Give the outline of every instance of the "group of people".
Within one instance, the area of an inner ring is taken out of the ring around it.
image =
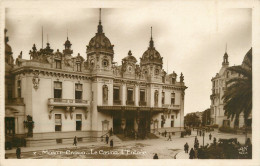
[[[190,153],[189,150],[189,146],[187,142],[186,143],[184,146],[184,150],[186,154],[187,153],[189,152],[189,159],[202,158],[202,154],[203,156],[202,152],[203,146],[199,146],[199,141],[197,137],[198,136],[195,136],[194,145],[194,147],[190,149]],[[209,136],[209,140],[213,139],[212,138],[212,134],[210,132]],[[214,136],[213,142],[214,146],[216,143],[216,139]],[[205,145],[208,146],[208,145],[209,144]]]

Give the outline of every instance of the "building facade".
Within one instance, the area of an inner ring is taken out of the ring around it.
[[[60,143],[71,143],[74,136],[77,136],[81,142],[91,141],[107,133],[111,128],[115,134],[125,134],[130,136],[134,131],[140,138],[145,138],[148,133],[153,133],[162,130],[181,130],[184,126],[184,99],[186,87],[184,83],[184,77],[182,73],[179,80],[175,72],[168,74],[163,70],[163,59],[159,52],[155,49],[152,35],[148,47],[140,59],[140,64],[137,64],[137,60],[130,50],[126,57],[122,59],[122,64],[118,65],[114,61],[114,47],[103,31],[103,27],[100,19],[99,21],[97,32],[86,47],[86,61],[81,55],[73,56],[72,44],[67,37],[62,51],[51,49],[50,44],[48,42],[45,48],[37,50],[35,43],[29,53],[31,58],[28,60],[22,58],[22,51],[14,63],[11,47],[5,41],[6,57],[6,110],[5,115],[6,135],[20,135],[26,137],[27,146],[52,145]]]
[[[226,69],[229,67],[228,55],[226,51],[223,57],[223,59],[222,66],[220,70],[216,75],[216,76],[211,79],[212,85],[212,94],[210,95],[211,103],[210,110],[211,108],[211,124],[217,124],[219,127],[224,126],[235,127],[235,126],[240,128],[244,126],[244,120],[242,112],[239,117],[239,120],[236,125],[235,120],[235,119],[232,120],[225,115],[225,110],[223,109],[224,105],[223,100],[222,98],[224,94],[227,87],[226,83],[229,79],[237,77],[240,77],[237,73],[231,72]]]

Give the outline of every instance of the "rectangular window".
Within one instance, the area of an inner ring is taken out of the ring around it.
[[[76,63],[77,71],[81,71],[81,63]]]
[[[120,88],[116,86],[113,88],[113,100],[115,101],[119,101],[120,99]]]
[[[171,119],[174,119],[174,115],[171,115]]]
[[[59,99],[63,98],[62,97],[62,82],[59,82],[55,81],[54,84],[54,98]]]
[[[161,124],[161,128],[165,127],[164,126],[164,121],[162,119]]]
[[[171,120],[171,127],[174,127],[174,120]]]
[[[165,104],[165,92],[162,92],[162,104]]]
[[[162,76],[162,82],[165,83],[165,76]]]
[[[82,90],[83,92],[82,84],[80,84],[76,83],[75,86],[75,96],[76,102],[80,100],[82,100]]]
[[[82,125],[82,115],[80,114],[76,114],[76,131],[81,131]]]
[[[127,100],[129,101],[133,101],[133,88],[128,88],[127,91]]]
[[[56,69],[61,69],[61,60],[55,60]]]
[[[140,91],[140,101],[145,102],[145,91],[146,90],[142,89]]]
[[[55,131],[61,131],[62,125],[62,123],[61,114],[55,114]]]
[[[175,103],[175,93],[171,93],[171,105],[174,105]]]
[[[18,98],[21,98],[21,80],[18,80],[17,83],[17,94]]]

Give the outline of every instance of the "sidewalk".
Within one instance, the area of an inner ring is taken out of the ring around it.
[[[186,151],[182,151],[180,152],[176,155],[176,159],[189,159],[189,154],[187,153],[184,152]]]

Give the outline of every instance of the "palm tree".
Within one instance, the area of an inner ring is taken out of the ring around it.
[[[229,67],[227,70],[237,73],[239,77],[234,77],[227,81],[227,89],[224,94],[222,98],[224,101],[224,107],[225,113],[232,121],[235,117],[235,122],[238,123],[239,116],[242,112],[244,116],[245,126],[246,128],[247,126],[247,120],[252,110],[252,47],[247,53],[244,58],[242,65]]]

